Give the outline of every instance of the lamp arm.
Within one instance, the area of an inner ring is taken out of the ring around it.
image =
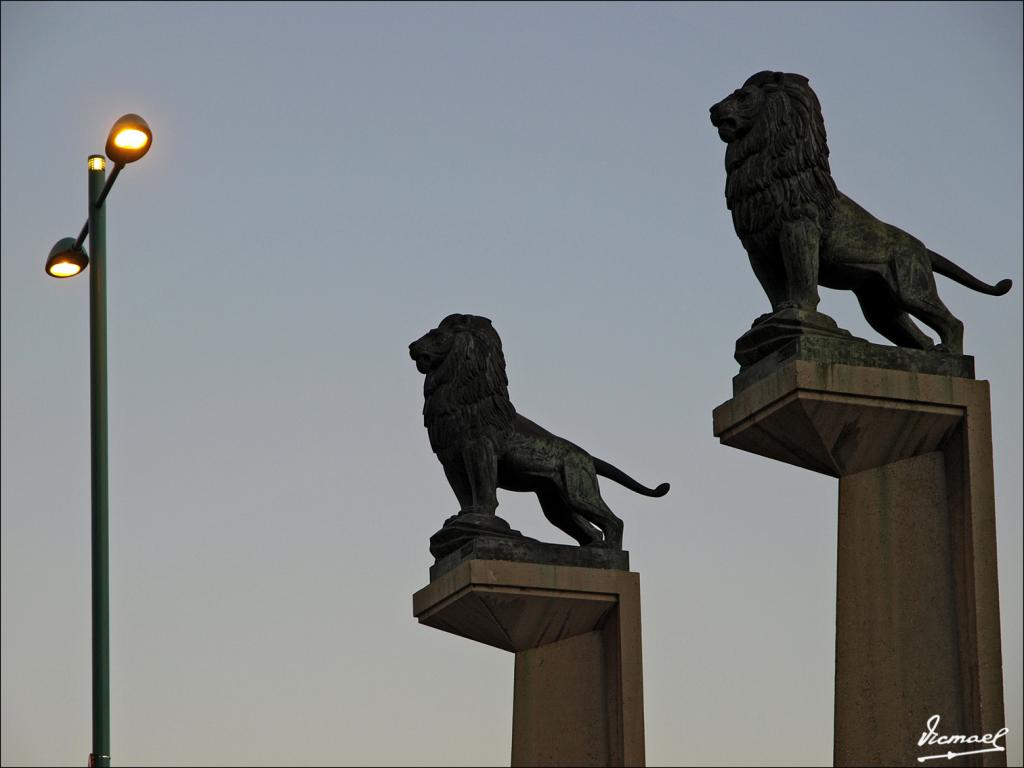
[[[124,165],[123,163],[116,163],[110,175],[107,179],[97,201],[97,208],[102,207],[105,200],[114,182]],[[81,250],[84,243],[85,239],[89,232],[89,223],[87,219],[79,234],[74,246],[74,250]]]

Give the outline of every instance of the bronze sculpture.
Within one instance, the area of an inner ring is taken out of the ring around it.
[[[746,339],[737,343],[737,361],[748,366],[780,344],[767,332],[758,333],[758,325],[779,330],[804,327],[826,335],[847,336],[829,317],[817,312],[819,286],[854,291],[870,326],[898,346],[963,354],[963,325],[938,298],[933,272],[939,273],[983,294],[1002,295],[1010,290],[1011,280],[1002,280],[994,286],[984,283],[905,232],[879,220],[837,189],[829,168],[825,128],[817,98],[805,76],[765,70],[750,77],[743,86],[710,109],[711,121],[726,144],[726,198],[737,234],[747,252],[754,271],[771,303],[772,314],[760,317]],[[939,332],[940,344],[935,346],[911,319],[912,315]]]
[[[499,337],[488,318],[454,313],[444,319],[439,326],[408,346],[418,370],[425,375],[423,416],[431,445],[460,504],[460,511],[445,524],[458,523],[464,529],[499,535],[517,535],[495,514],[497,489],[536,493],[546,519],[582,545],[622,550],[623,523],[601,499],[597,476],[606,477],[642,495],[661,497],[670,490],[667,482],[651,490],[616,468],[517,413],[508,396],[505,362]],[[432,553],[439,558],[456,547],[455,543],[437,534],[430,544]]]

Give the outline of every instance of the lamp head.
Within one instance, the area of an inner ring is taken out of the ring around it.
[[[51,250],[46,262],[45,269],[50,276],[57,278],[73,277],[85,269],[89,262],[88,257],[84,249],[75,247],[77,241],[73,238],[67,237],[58,241]]]
[[[145,120],[137,114],[130,113],[121,117],[116,121],[111,129],[106,142],[105,153],[116,165],[122,165],[136,161],[147,153],[152,143],[152,132]]]

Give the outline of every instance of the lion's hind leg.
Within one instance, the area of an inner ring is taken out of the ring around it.
[[[939,297],[930,259],[925,249],[915,240],[894,254],[893,261],[897,299],[903,309],[926,324],[938,333],[941,343],[937,348],[956,354],[963,354],[963,323],[951,313]]]
[[[873,329],[898,346],[921,349],[930,349],[933,345],[932,339],[920,330],[907,313],[899,306],[881,281],[877,281],[870,289],[854,291],[866,320]]]
[[[962,322],[952,314],[940,299],[933,288],[931,295],[922,296],[912,295],[903,297],[907,311],[920,319],[938,332],[941,340],[940,348],[955,354],[963,354],[963,338],[964,326]]]
[[[603,540],[599,545],[620,551],[622,546],[623,523],[608,507],[602,499],[593,462],[589,455],[584,454],[568,455],[563,466],[564,488],[565,497],[571,510],[601,530],[603,534]],[[591,542],[593,546],[599,542]]]
[[[597,543],[603,540],[602,531],[572,509],[570,505],[556,489],[537,492],[537,496],[542,508],[544,516],[555,526],[577,541],[581,546],[585,546]]]
[[[622,550],[623,528],[623,521],[615,515],[599,496],[595,498],[574,500],[574,505],[578,514],[601,529],[604,534],[602,545],[612,549]],[[597,545],[598,541],[591,544]]]

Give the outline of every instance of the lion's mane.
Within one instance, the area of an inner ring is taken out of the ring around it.
[[[432,450],[437,453],[457,447],[468,440],[484,436],[499,439],[513,430],[516,412],[509,398],[506,368],[500,338],[488,319],[469,315],[451,315],[439,325],[438,330],[452,336],[450,347],[443,361],[427,375],[424,384],[424,401],[423,416]]]
[[[743,85],[759,87],[764,92],[761,107],[748,131],[728,145],[726,152],[726,198],[737,234],[741,240],[759,250],[768,246],[776,236],[781,222],[811,219],[823,227],[832,216],[838,192],[830,171],[825,127],[818,99],[805,78],[794,74],[766,71],[753,75]]]

